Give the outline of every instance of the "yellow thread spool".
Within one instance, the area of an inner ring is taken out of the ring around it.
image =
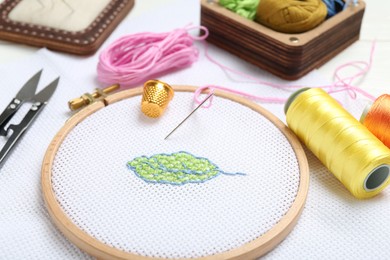
[[[361,199],[373,197],[383,190],[390,183],[390,150],[341,106],[338,102],[331,97],[322,89],[315,88],[311,89],[304,89],[292,95],[286,104],[285,109],[287,123],[289,127],[300,139],[318,158],[344,185],[355,197]]]

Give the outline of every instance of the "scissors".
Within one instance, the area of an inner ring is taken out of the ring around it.
[[[0,166],[13,147],[35,119],[37,116],[43,109],[54,92],[59,82],[59,77],[53,81],[37,94],[35,94],[42,71],[40,70],[26,82],[2,113],[0,116],[0,136],[7,136],[11,129],[12,133],[3,147],[0,152]],[[6,126],[9,121],[15,114],[25,101],[31,101],[33,104],[20,123],[17,125],[10,124],[6,129]]]

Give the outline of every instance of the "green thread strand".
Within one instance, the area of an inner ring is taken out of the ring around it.
[[[220,0],[219,3],[222,6],[240,15],[241,16],[251,20],[255,19],[257,7],[259,3],[259,0]]]

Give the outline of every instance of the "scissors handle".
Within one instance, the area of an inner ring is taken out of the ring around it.
[[[9,152],[12,148],[18,141],[23,134],[27,129],[31,123],[35,120],[37,116],[47,103],[38,103],[40,102],[33,104],[30,109],[22,120],[18,125],[10,125],[7,130],[10,129],[12,130],[12,134],[9,138],[5,145],[3,147],[0,152],[0,164],[1,164],[8,154]]]
[[[6,108],[0,116],[0,135],[5,136],[7,135],[7,130],[5,130],[5,127],[6,125],[20,107],[22,105],[23,101],[16,98],[14,98]]]

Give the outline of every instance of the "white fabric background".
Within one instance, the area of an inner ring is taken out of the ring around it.
[[[46,108],[21,140],[0,170],[0,259],[83,259],[89,257],[69,243],[52,224],[43,203],[40,192],[40,170],[42,158],[51,139],[70,115],[67,108],[67,101],[99,86],[96,77],[96,67],[99,54],[89,57],[79,57],[42,50],[34,56],[0,68],[1,82],[0,104],[2,110],[28,78],[40,69],[44,68],[40,88],[60,74],[61,78],[59,87]],[[390,192],[388,188],[378,196],[369,200],[360,201],[351,196],[348,192],[322,165],[309,151],[308,154],[311,176],[308,198],[304,211],[297,225],[288,237],[276,248],[264,257],[273,259],[385,259],[390,257],[390,229],[388,217],[390,212]],[[199,2],[195,0],[189,1],[170,1],[147,17],[132,17],[120,26],[106,42],[105,46],[121,35],[144,31],[161,32],[185,26],[189,23],[199,24]],[[171,84],[182,84],[200,86],[210,84],[220,85],[259,95],[288,97],[289,93],[250,83],[235,76],[228,75],[206,59],[201,51],[199,61],[189,68],[159,78]],[[211,45],[209,54],[226,65],[265,80],[276,82],[282,81]],[[354,116],[358,117],[366,103],[364,99],[352,100],[344,94],[340,94],[336,97]],[[309,86],[323,85],[325,83],[317,73],[313,72],[300,80],[299,83]],[[277,104],[261,104],[283,120],[283,105]],[[142,5],[141,0],[135,5]],[[17,123],[19,116],[12,123]],[[0,138],[3,143],[5,138]]]

